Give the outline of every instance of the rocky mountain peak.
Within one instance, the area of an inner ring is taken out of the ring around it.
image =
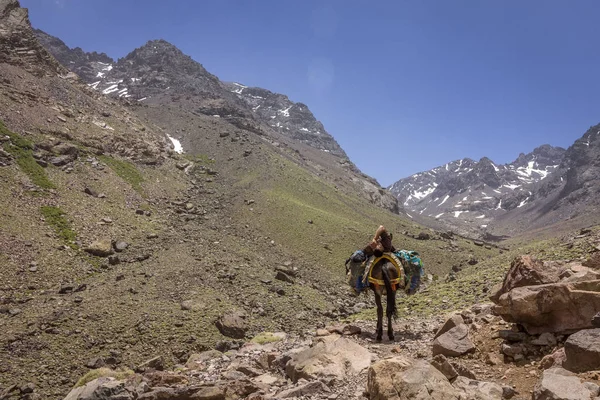
[[[344,151],[305,104],[292,102],[286,95],[272,92],[266,89],[246,86],[242,84],[221,82],[216,76],[210,73],[201,65],[168,41],[161,39],[149,41],[116,62],[102,53],[86,53],[78,49],[69,49],[61,40],[36,30],[37,37],[63,64],[83,78],[91,87],[109,96],[153,103],[178,101],[184,103],[186,107],[202,114],[225,118],[231,123],[241,128],[261,133],[265,126],[278,133],[338,157],[347,158]]]
[[[347,157],[343,150],[335,140],[325,129],[322,123],[316,119],[306,104],[293,102],[285,95],[272,92],[263,88],[250,87],[235,82],[223,83],[228,90],[246,103],[257,116],[274,130],[284,135],[289,136],[304,143],[340,157]]]
[[[37,41],[33,32],[29,19],[27,9],[21,8],[18,0],[0,0],[0,47],[2,50],[0,53],[0,63],[5,63],[21,67],[26,70],[39,76],[45,76],[49,74],[55,75],[56,74],[65,75],[69,72],[61,66]]]
[[[532,161],[539,166],[545,167],[551,165],[558,165],[566,150],[560,147],[555,147],[548,144],[545,144],[536,148],[529,154],[520,153],[517,159],[513,162],[511,164],[516,167],[525,167]]]

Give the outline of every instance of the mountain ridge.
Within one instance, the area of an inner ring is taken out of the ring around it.
[[[484,157],[477,161],[467,158],[451,162],[397,181],[388,188],[406,208],[411,217],[427,225],[455,230],[460,233],[486,237],[503,237],[512,236],[530,230],[550,227],[564,218],[570,219],[589,207],[595,208],[592,193],[596,193],[598,189],[587,175],[598,176],[594,168],[595,138],[598,134],[597,126],[587,131],[582,138],[578,139],[567,149],[546,144],[537,147],[529,153],[522,153],[511,163],[496,165],[491,159]],[[585,185],[594,186],[593,190],[583,189]],[[567,199],[572,191],[571,202]],[[576,171],[584,169],[587,173]],[[580,204],[582,210],[576,210]],[[586,223],[581,221],[578,226]]]
[[[105,94],[133,101],[147,102],[162,101],[153,97],[202,95],[204,100],[196,104],[196,110],[206,115],[247,119],[267,126],[283,134],[343,158],[347,158],[346,154],[333,137],[325,129],[321,122],[317,120],[305,104],[291,101],[286,95],[272,92],[266,89],[225,82],[221,82],[217,77],[206,70],[201,64],[185,54],[173,44],[163,39],[150,40],[116,61],[102,53],[87,53],[78,48],[71,49],[59,39],[40,30],[35,30],[36,36],[62,64],[79,75],[93,88]],[[257,104],[265,102],[270,103],[258,112]],[[264,94],[261,102],[257,93],[254,98],[249,97],[253,92]],[[279,107],[271,113],[264,111],[268,107]],[[242,96],[241,87],[248,90]],[[254,126],[255,131],[260,131],[260,127]]]

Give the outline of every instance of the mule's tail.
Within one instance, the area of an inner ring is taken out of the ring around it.
[[[395,296],[396,298],[396,292],[393,288],[391,283],[391,279],[389,275],[388,264],[382,266],[382,274],[386,289],[386,298],[387,302],[386,307],[386,314],[388,318],[393,317],[395,320],[397,317],[397,310]]]

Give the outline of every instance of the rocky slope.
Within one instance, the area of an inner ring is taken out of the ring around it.
[[[87,74],[86,80],[91,87],[108,96],[118,98],[124,103],[144,112],[146,116],[160,124],[166,118],[163,107],[176,105],[186,111],[186,118],[196,119],[205,116],[219,119],[240,129],[258,134],[275,144],[289,148],[302,156],[303,162],[311,164],[317,173],[329,176],[330,181],[339,186],[346,186],[373,203],[397,213],[399,209],[396,198],[381,187],[377,181],[358,170],[334,139],[315,118],[306,105],[292,102],[285,96],[258,88],[246,88],[240,84],[224,83],[174,46],[163,40],[154,40],[135,50],[122,59],[108,64],[91,60],[86,66],[97,75]],[[39,31],[37,35],[52,53],[65,60],[65,66],[75,71],[83,69],[69,60],[79,57],[80,53],[77,49],[70,49],[59,40]],[[194,121],[189,121],[188,126],[177,130],[177,139],[184,143],[197,141]],[[94,59],[94,52],[85,56],[90,60]],[[173,126],[163,126],[167,130],[173,130]]]
[[[115,369],[110,357],[90,359],[90,371],[81,378],[65,399],[76,400],[108,399],[272,399],[301,398],[406,400],[410,399],[491,400],[597,399],[600,394],[600,352],[597,339],[600,334],[599,272],[600,262],[597,251],[590,254],[589,249],[600,246],[600,230],[588,230],[564,238],[561,244],[571,248],[580,247],[588,249],[579,259],[542,261],[530,256],[516,256],[502,282],[491,296],[495,303],[477,303],[445,316],[404,316],[394,323],[395,340],[376,343],[372,323],[358,319],[350,324],[319,325],[306,331],[303,335],[263,332],[244,343],[182,356],[176,366],[169,368],[160,354],[129,368]],[[31,382],[6,388],[5,394],[35,395],[36,386]],[[581,305],[575,319],[568,308],[574,301]],[[570,290],[579,284],[593,288],[586,291]],[[567,291],[547,290],[556,286],[565,286]],[[538,295],[552,302],[539,302]],[[224,321],[232,329],[234,320]],[[499,270],[490,264],[483,268]],[[479,266],[466,273],[480,271]]]
[[[490,237],[517,234],[529,230],[546,227],[562,220],[572,218],[584,212],[593,213],[596,188],[593,177],[597,175],[594,156],[597,151],[597,128],[593,127],[586,134],[567,150],[546,145],[537,148],[529,154],[521,154],[514,162],[504,165],[497,165],[487,158],[483,158],[477,162],[470,159],[454,161],[429,171],[419,173],[394,183],[389,188],[404,205],[409,215],[416,220],[438,227],[444,226],[459,232]]]

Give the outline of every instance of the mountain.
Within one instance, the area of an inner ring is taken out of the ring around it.
[[[431,226],[452,229],[462,233],[490,238],[510,236],[528,231],[550,227],[565,220],[572,220],[578,216],[590,212],[594,214],[598,188],[598,125],[592,128],[567,149],[544,145],[527,154],[521,153],[514,162],[503,165],[497,165],[485,157],[478,161],[465,158],[400,180],[389,187],[403,205],[410,217]],[[593,221],[588,218],[579,218],[579,223],[571,223],[573,227],[589,225]]]
[[[117,77],[140,77],[140,85],[131,85],[131,97],[105,94],[65,68],[37,41],[25,11],[16,0],[0,0],[0,263],[2,267],[0,297],[0,396],[24,386],[22,398],[61,399],[89,369],[104,366],[120,369],[138,365],[159,354],[168,367],[184,362],[190,354],[217,347],[222,350],[238,348],[243,340],[265,331],[284,331],[304,335],[314,325],[326,325],[370,306],[363,299],[347,296],[342,261],[367,242],[380,223],[403,238],[406,246],[423,250],[429,273],[444,275],[457,263],[486,258],[499,250],[477,247],[462,237],[422,243],[414,239],[423,228],[389,211],[397,207],[397,200],[333,148],[331,142],[307,142],[270,127],[236,92],[165,42],[154,42],[112,65]],[[273,93],[272,106],[289,108],[291,122],[285,127],[324,132],[304,106],[293,105]],[[77,52],[77,59],[63,52],[62,60],[90,77],[97,70],[85,68],[86,63],[106,63],[106,59]],[[234,338],[216,322],[230,313],[243,316],[243,334]],[[439,243],[457,252],[451,263]],[[168,53],[169,57],[150,51],[155,46]],[[152,96],[137,102],[137,93]]]
[[[102,53],[87,53],[78,48],[70,49],[61,40],[36,29],[36,35],[42,44],[65,66],[77,74],[92,87],[108,95],[142,102],[159,103],[166,98],[184,99],[193,102],[189,106],[206,115],[223,117],[243,125],[246,129],[251,127],[260,132],[260,124],[268,126],[272,129],[317,148],[341,157],[347,157],[344,151],[304,104],[291,102],[287,96],[271,92],[261,88],[250,88],[240,84],[222,82],[215,76],[211,74],[200,64],[181,52],[178,48],[164,40],[152,40],[116,62]]]

